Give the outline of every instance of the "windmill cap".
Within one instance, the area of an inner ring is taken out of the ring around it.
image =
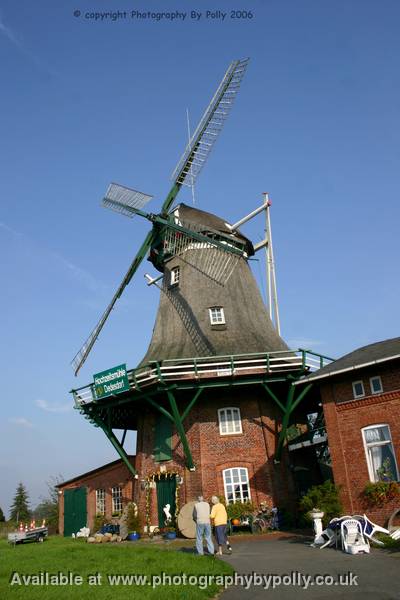
[[[202,226],[206,229],[208,227],[212,230],[219,232],[245,245],[245,249],[248,256],[254,256],[254,248],[252,242],[238,230],[232,231],[227,220],[220,217],[212,213],[191,207],[183,203],[181,203],[173,209],[173,213],[184,221],[190,222]]]

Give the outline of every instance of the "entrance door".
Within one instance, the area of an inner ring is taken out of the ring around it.
[[[157,499],[158,509],[158,515],[159,527],[164,527],[165,525],[166,516],[163,509],[168,503],[170,506],[170,512],[174,521],[175,510],[176,506],[175,502],[176,476],[171,477],[160,475],[160,478],[156,482]]]
[[[86,500],[87,492],[86,487],[81,487],[77,488],[69,489],[64,490],[64,536],[66,537],[78,532],[83,527],[87,526],[87,505]]]

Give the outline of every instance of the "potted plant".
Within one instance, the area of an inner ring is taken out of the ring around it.
[[[127,539],[131,541],[137,541],[140,537],[140,521],[136,505],[133,503],[128,507],[126,522],[128,530],[128,535]]]
[[[169,526],[164,528],[165,532],[164,537],[171,540],[174,539],[176,539],[177,535],[175,527]]]

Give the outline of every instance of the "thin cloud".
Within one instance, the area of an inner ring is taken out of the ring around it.
[[[59,75],[53,71],[36,56],[29,50],[26,47],[13,30],[12,28],[5,24],[3,16],[0,11],[0,33],[10,41],[13,46],[17,48],[20,53],[31,62],[40,70],[53,77],[57,77]]]
[[[17,231],[9,226],[5,223],[4,222],[0,222],[0,228],[1,228],[15,236],[17,236],[19,237],[23,235]]]
[[[36,406],[41,409],[47,412],[56,413],[64,413],[69,411],[73,408],[72,407],[71,403],[58,404],[56,403],[51,404],[44,400],[40,399],[39,398],[36,402]]]
[[[79,282],[91,292],[100,292],[105,290],[106,286],[100,282],[87,271],[78,266],[59,255],[53,252],[52,251],[52,256],[60,263],[61,263],[66,270],[71,276],[71,277]]]
[[[98,294],[108,291],[107,285],[99,281],[90,273],[52,250],[41,245],[37,242],[24,234],[14,229],[4,222],[0,221],[0,228],[12,235],[21,239],[29,248],[33,248],[46,256],[46,262],[48,263],[50,258],[55,263],[57,270],[61,270],[71,278],[79,283],[89,291],[89,292]]]
[[[8,40],[20,50],[25,51],[21,42],[16,36],[11,28],[5,25],[1,13],[0,14],[0,31],[4,36],[8,38]]]
[[[34,426],[32,422],[31,422],[27,419],[23,417],[17,417],[13,418],[10,418],[9,421],[10,423],[20,427],[29,428],[35,427]]]
[[[291,339],[287,341],[288,344],[290,348],[294,349],[298,349],[299,348],[312,350],[316,347],[323,345],[324,342],[319,340],[310,339],[304,338],[298,338],[296,339]]]

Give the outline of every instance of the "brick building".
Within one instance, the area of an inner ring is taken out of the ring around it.
[[[346,514],[363,514],[366,509],[361,496],[362,491],[368,482],[399,480],[400,450],[400,338],[394,338],[369,345],[356,350],[331,363],[302,380],[318,386],[324,413],[335,484],[341,486],[341,497]],[[394,509],[399,507],[399,502],[395,500],[379,508],[368,508],[368,514],[371,519],[382,525],[386,523]]]
[[[58,485],[59,501],[59,531],[61,535],[69,536],[87,525],[91,529],[96,515],[104,515],[108,521],[114,516],[118,516],[126,504],[133,500],[134,482],[127,467],[121,459],[120,459],[73,478]],[[130,464],[135,465],[135,456],[129,456]]]

